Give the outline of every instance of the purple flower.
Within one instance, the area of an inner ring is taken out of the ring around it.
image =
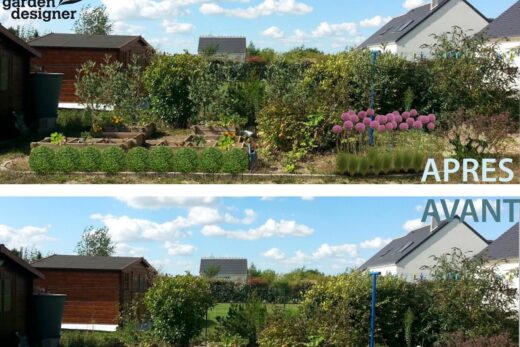
[[[409,127],[412,127],[413,126],[415,121],[414,120],[413,118],[408,118],[406,122]]]
[[[378,132],[384,132],[386,131],[386,127],[384,125],[380,125],[378,128]]]
[[[343,128],[339,125],[335,125],[332,130],[333,133],[337,135],[341,134],[343,130]]]
[[[355,125],[351,122],[353,121],[347,121],[345,122],[343,127],[348,130],[352,130],[354,126]]]
[[[361,133],[365,132],[366,128],[366,126],[362,123],[358,123],[357,125],[356,123],[355,129],[360,133]]]
[[[405,131],[409,130],[409,125],[406,123],[401,123],[399,126],[399,128],[401,131]]]
[[[379,120],[380,124],[386,124],[388,120],[387,117],[388,116],[381,115]]]
[[[358,113],[358,117],[361,119],[363,119],[367,117],[367,112],[365,111],[361,111]]]
[[[350,115],[347,113],[343,113],[341,116],[341,120],[345,122],[346,121],[350,119]]]
[[[389,122],[387,123],[386,124],[386,129],[389,130],[393,130],[393,123]]]
[[[428,123],[427,128],[432,131],[436,128],[435,123],[431,122],[432,123]]]
[[[435,114],[432,114],[428,115],[429,120],[431,123],[435,123],[436,121],[436,116]]]
[[[380,128],[380,124],[376,119],[374,122],[373,120],[370,124],[370,127],[375,130],[378,130],[379,126]]]
[[[393,120],[392,125],[393,129],[397,129],[398,127],[398,123],[394,121]]]
[[[394,116],[393,114],[389,114],[385,117],[387,117],[387,122],[391,123],[392,122],[394,121]]]
[[[366,117],[363,120],[363,124],[367,127],[369,127],[371,123],[372,122],[370,118]]]
[[[359,117],[355,114],[354,114],[350,116],[350,121],[351,121],[355,124],[359,122]]]
[[[397,123],[401,123],[403,122],[403,118],[400,114],[399,116],[394,116],[394,121]]]
[[[410,112],[404,112],[402,115],[403,119],[405,119],[405,120],[409,118],[410,118]]]
[[[418,120],[424,125],[428,124],[429,122],[429,117],[427,116],[421,115],[423,116],[420,116]]]
[[[413,123],[413,127],[418,130],[421,130],[423,127],[423,123],[420,121],[416,121]]]
[[[415,118],[416,116],[417,118],[418,112],[418,111],[414,109],[413,108],[410,112],[410,116]]]
[[[398,111],[394,111],[393,114],[395,116],[400,116],[400,112]]]
[[[375,114],[375,113],[374,109],[369,108],[367,111],[367,115],[370,117],[374,116]]]
[[[353,116],[357,114],[352,110],[349,110],[348,113],[351,118]]]

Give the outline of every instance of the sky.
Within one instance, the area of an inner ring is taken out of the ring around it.
[[[196,52],[198,39],[201,35],[230,36],[244,36],[261,48],[270,47],[282,52],[298,46],[315,47],[329,53],[341,51],[348,47],[357,46],[393,17],[401,15],[410,9],[428,2],[428,0],[83,0],[71,5],[62,5],[60,9],[79,10],[87,5],[94,6],[104,4],[114,24],[115,34],[141,35],[159,50],[174,53],[185,51]],[[4,26],[31,25],[42,33],[55,32],[71,32],[74,20],[58,20],[47,23],[39,21],[10,20],[10,12],[0,7],[0,21]],[[490,18],[496,17],[518,0],[469,0],[473,5]]]
[[[116,245],[116,255],[144,257],[163,273],[182,274],[188,271],[197,275],[201,257],[243,257],[261,269],[272,269],[279,273],[285,273],[300,267],[317,269],[327,274],[337,274],[360,265],[392,240],[424,225],[420,221],[428,198],[211,198],[147,197],[103,198],[75,198],[65,197],[43,198],[4,198],[0,199],[0,244],[6,244],[8,248],[36,247],[46,254],[72,254],[85,227],[109,227],[111,237]],[[513,225],[505,217],[502,223],[466,221],[487,239],[496,239]],[[475,204],[479,213],[480,200],[476,199]],[[513,220],[518,221],[518,209]],[[447,204],[454,204],[452,198]]]

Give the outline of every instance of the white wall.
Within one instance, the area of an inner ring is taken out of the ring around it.
[[[441,34],[452,30],[453,26],[457,26],[464,30],[472,30],[471,33],[477,33],[486,27],[489,23],[472,9],[471,7],[461,0],[452,0],[440,9],[432,16],[415,28],[402,39],[398,42],[397,53],[402,55],[409,59],[413,59],[415,56],[420,57],[422,52],[427,58],[430,52],[426,49],[420,47],[425,44],[431,44],[435,41],[430,34]]]
[[[398,50],[397,48],[397,44],[393,43],[393,44],[382,45],[378,45],[368,46],[368,48],[370,51],[374,51],[387,52],[397,54]]]
[[[373,273],[371,272],[380,273],[383,275],[398,275],[399,272],[398,267],[399,266],[394,265],[390,265],[388,266],[384,266],[374,267],[369,269],[368,272]]]

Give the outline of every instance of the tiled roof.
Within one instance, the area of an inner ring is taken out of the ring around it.
[[[246,54],[246,37],[199,37],[199,43],[198,50],[199,54],[204,52],[210,49],[214,49],[216,54],[229,54],[233,53],[238,54]]]
[[[138,36],[110,35],[92,35],[70,34],[52,33],[47,35],[40,37],[30,41],[29,45],[33,47],[49,47],[72,48],[88,48],[111,49],[118,49],[135,40],[142,40],[145,45],[149,45],[142,37]]]
[[[89,270],[122,270],[137,262],[143,262],[148,267],[152,267],[144,258],[132,257],[112,257],[90,256],[53,255],[33,263],[32,266],[39,269],[66,269]]]
[[[248,271],[247,263],[247,259],[237,258],[202,258],[200,264],[200,274],[205,274],[208,269],[215,267],[219,269],[219,275],[247,275]]]
[[[516,37],[520,37],[520,1],[518,1],[497,18],[490,23],[482,32],[491,38],[501,38]]]
[[[518,222],[485,249],[478,255],[486,258],[490,260],[496,260],[519,259],[519,233],[520,225]]]

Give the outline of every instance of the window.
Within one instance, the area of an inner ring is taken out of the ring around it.
[[[0,91],[7,91],[9,86],[9,57],[7,56],[0,56]]]
[[[397,32],[400,32],[407,28],[407,27],[415,21],[412,20],[410,20],[408,21],[402,25],[397,29]]]
[[[409,242],[406,244],[398,250],[398,253],[402,253],[411,246],[414,242]]]

